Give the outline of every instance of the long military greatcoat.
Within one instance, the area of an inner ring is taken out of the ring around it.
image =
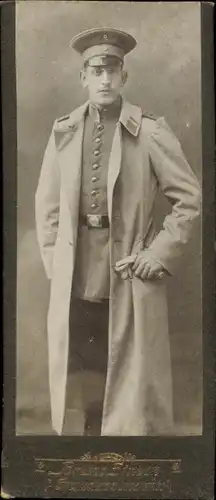
[[[109,351],[102,423],[102,435],[157,435],[169,433],[173,423],[172,387],[166,289],[166,279],[150,281],[144,281],[134,276],[132,280],[123,280],[114,270],[116,261],[144,249],[173,274],[190,235],[194,219],[199,215],[200,192],[198,183],[184,156],[179,142],[163,118],[153,119],[143,114],[141,109],[123,100],[120,118],[115,131],[109,163],[107,191],[110,228],[110,288]],[[89,103],[85,103],[63,120],[56,120],[45,153],[36,196],[36,222],[39,246],[47,275],[51,282],[51,289],[48,319],[49,375],[53,427],[58,434],[62,433],[65,405],[68,363],[70,301],[76,250],[81,176],[82,144],[85,114]],[[155,233],[153,210],[159,186],[171,203],[171,211],[164,219],[163,227],[159,233]]]

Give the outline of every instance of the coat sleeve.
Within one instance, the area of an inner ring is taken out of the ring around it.
[[[56,155],[55,139],[53,129],[45,151],[38,184],[35,196],[35,207],[36,229],[41,256],[48,279],[52,278],[53,255],[58,231],[59,217],[60,191],[60,175]]]
[[[149,151],[151,162],[160,187],[172,206],[172,210],[165,218],[163,222],[163,228],[157,235],[150,246],[151,254],[170,274],[174,274],[180,258],[190,237],[195,219],[200,215],[201,193],[199,183],[187,161],[181,147],[180,143],[164,119],[160,117],[156,122],[156,127],[150,136]]]

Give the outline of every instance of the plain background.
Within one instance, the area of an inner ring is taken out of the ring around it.
[[[46,319],[49,296],[49,287],[41,261],[35,231],[34,198],[44,151],[54,119],[70,112],[88,97],[79,84],[80,58],[69,46],[70,39],[80,31],[97,26],[111,26],[128,31],[137,39],[137,48],[126,57],[125,64],[129,77],[124,92],[125,97],[134,104],[140,105],[144,111],[154,112],[158,116],[164,116],[180,140],[187,159],[202,184],[201,111],[201,70],[200,3],[160,2],[151,3],[50,1],[45,0],[16,2],[16,47],[18,158],[18,178],[17,289],[17,432],[22,433],[50,433],[47,358]],[[201,431],[202,403],[202,376],[201,225],[199,220],[194,229],[194,233],[177,275],[169,283],[169,303],[170,337],[173,367],[175,414],[177,424],[176,433],[191,434]],[[160,198],[157,207],[157,217],[159,224],[167,210],[167,204]]]

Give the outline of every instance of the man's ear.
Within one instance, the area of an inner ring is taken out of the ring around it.
[[[87,86],[87,82],[86,73],[85,69],[82,69],[80,72],[80,80],[83,87],[84,88],[88,87]]]
[[[122,84],[125,85],[125,82],[126,84],[128,78],[128,74],[126,70],[123,70],[122,75]]]

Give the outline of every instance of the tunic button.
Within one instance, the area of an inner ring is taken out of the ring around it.
[[[96,190],[92,190],[91,193],[92,196],[96,196],[97,192]]]
[[[97,156],[101,153],[100,152],[99,150],[94,150],[94,155]]]
[[[99,164],[96,163],[92,165],[93,170],[95,170],[99,168]]]
[[[95,182],[99,179],[95,176],[93,176],[91,180],[93,181],[91,182]]]
[[[104,125],[103,124],[99,124],[97,127],[97,129],[101,131],[102,130],[104,129]]]
[[[96,143],[100,143],[101,141],[100,137],[97,137],[95,140]]]
[[[92,203],[91,205],[91,209],[92,207],[93,209],[98,207],[99,206],[95,203]]]

